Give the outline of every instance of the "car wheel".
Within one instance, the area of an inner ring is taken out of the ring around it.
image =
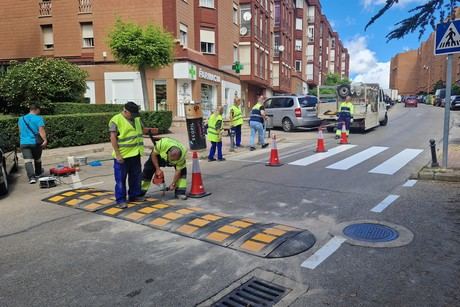
[[[285,132],[289,132],[293,130],[293,125],[292,121],[288,118],[284,118],[282,122],[282,128]]]
[[[4,180],[0,184],[0,195],[3,195],[8,193],[8,181],[6,169],[4,164],[3,163],[0,167],[0,178]]]
[[[388,117],[386,113],[385,116],[385,117],[383,121],[380,121],[380,125],[382,126],[386,126],[388,122]]]

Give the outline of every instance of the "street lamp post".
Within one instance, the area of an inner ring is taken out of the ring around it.
[[[278,79],[278,85],[280,92],[281,90],[281,73],[282,57],[282,53],[283,53],[285,49],[284,45],[281,45],[278,47],[279,55]]]

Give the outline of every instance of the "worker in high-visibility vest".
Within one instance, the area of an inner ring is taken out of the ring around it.
[[[225,161],[222,152],[222,144],[223,122],[223,116],[222,118],[223,111],[223,107],[219,106],[215,111],[209,118],[207,124],[208,128],[207,131],[208,139],[211,143],[210,151],[208,157],[208,162],[216,161],[215,157],[216,149],[217,147],[217,161]]]
[[[241,108],[240,109],[241,99],[239,98],[234,98],[234,103],[231,108],[230,112],[231,128],[235,135],[235,146],[237,147],[241,147],[241,130],[243,123],[243,118]]]
[[[266,116],[265,113],[265,109],[263,103],[265,99],[264,94],[259,94],[257,102],[252,109],[250,115],[249,124],[251,129],[250,140],[250,149],[251,151],[255,150],[255,138],[256,132],[258,133],[259,143],[263,147],[261,148],[266,148],[269,144],[264,142],[265,135],[264,124]]]
[[[175,192],[175,197],[179,199],[186,200],[187,198],[186,194],[187,184],[186,176],[187,176],[186,160],[187,154],[187,150],[185,146],[175,139],[164,137],[156,140],[154,144],[154,148],[149,159],[145,162],[142,174],[142,194],[145,195],[149,188],[154,175],[159,178],[164,178],[164,174],[161,167],[175,167],[175,173],[171,184],[170,184],[168,189]]]
[[[349,135],[350,125],[353,121],[354,107],[353,103],[351,101],[351,96],[347,96],[345,101],[341,103],[339,107],[337,128],[336,133],[336,137],[334,138],[339,139],[341,136],[343,123],[345,123],[346,129],[346,134]]]
[[[110,138],[113,149],[115,185],[115,197],[118,208],[127,208],[126,187],[126,180],[128,177],[128,187],[129,185],[128,198],[129,201],[137,201],[141,194],[141,157],[144,153],[143,134],[143,130],[139,113],[139,106],[133,102],[129,102],[125,104],[122,112],[112,117],[109,123]]]

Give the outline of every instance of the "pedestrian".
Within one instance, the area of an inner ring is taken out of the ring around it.
[[[342,130],[343,126],[343,123],[345,123],[347,136],[349,135],[350,125],[353,121],[354,107],[353,103],[351,101],[351,96],[347,96],[345,100],[345,101],[340,104],[339,109],[338,116],[339,114],[335,138],[338,139],[341,137]]]
[[[234,98],[234,103],[231,108],[230,112],[231,128],[235,136],[235,146],[237,147],[241,147],[241,129],[243,124],[243,120],[242,113],[240,105],[242,100],[238,98]]]
[[[207,132],[208,138],[211,143],[211,148],[208,157],[208,162],[216,161],[214,157],[216,152],[217,147],[217,161],[226,161],[222,153],[222,144],[223,122],[223,116],[222,118],[223,111],[223,107],[219,106],[215,111],[208,119],[208,127]]]
[[[251,130],[250,139],[250,149],[251,151],[255,150],[255,136],[257,132],[258,134],[259,143],[262,148],[266,148],[269,144],[264,141],[265,134],[264,129],[264,122],[266,117],[265,113],[265,109],[263,105],[265,98],[263,94],[259,94],[257,102],[254,106],[251,111],[249,122]]]
[[[40,107],[34,103],[29,106],[29,113],[19,118],[18,122],[20,137],[20,147],[25,163],[25,167],[28,179],[30,184],[35,184],[37,180],[43,173],[41,157],[43,148],[45,148],[48,144],[46,131],[45,130],[45,121],[40,115]]]
[[[126,179],[128,179],[128,188],[129,186],[128,197],[128,201],[137,201],[142,200],[141,195],[141,157],[144,151],[143,136],[143,130],[139,112],[139,106],[133,102],[129,102],[124,105],[123,111],[119,114],[113,116],[109,123],[110,138],[113,149],[115,186],[115,197],[118,208],[127,208],[126,187]]]
[[[168,138],[155,139],[154,148],[149,159],[145,162],[142,177],[142,192],[144,196],[150,187],[150,183],[154,175],[158,178],[164,178],[164,174],[160,167],[175,167],[175,173],[172,182],[169,186],[169,190],[174,190],[176,199],[187,200],[186,192],[187,186],[187,179],[186,181],[187,171],[186,164],[187,150],[185,146],[175,139]]]

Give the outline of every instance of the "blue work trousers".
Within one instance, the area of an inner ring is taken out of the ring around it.
[[[241,130],[242,126],[241,125],[237,125],[239,126],[232,127],[232,130],[235,134],[235,146],[240,147],[241,145]]]
[[[339,135],[341,134],[342,130],[343,123],[345,123],[346,130],[346,134],[349,135],[351,119],[351,116],[348,114],[343,114],[345,115],[340,114],[338,119],[337,126],[336,134]]]
[[[250,135],[250,147],[255,147],[255,136],[257,132],[258,134],[259,144],[263,145],[264,143],[265,145],[264,136],[264,128],[262,123],[260,122],[254,121],[250,121],[251,134]]]
[[[141,166],[141,158],[139,154],[138,156],[127,158],[125,158],[123,163],[119,163],[115,158],[114,161],[115,190],[116,203],[118,204],[127,202],[126,193],[127,195],[126,183],[126,179],[128,179],[128,185],[129,189],[128,194],[129,200],[132,201],[141,194],[141,179],[142,175]]]
[[[217,146],[217,155],[219,160],[221,160],[223,159],[222,148],[222,141],[220,142],[211,142],[211,146],[209,154],[208,159],[213,160],[215,155],[216,149]]]

